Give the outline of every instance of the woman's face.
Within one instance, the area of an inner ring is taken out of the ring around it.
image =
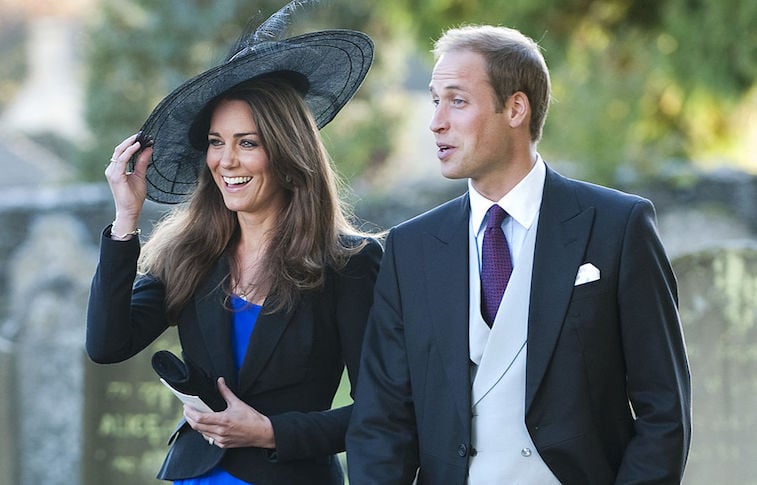
[[[226,206],[230,211],[254,213],[265,216],[278,214],[284,202],[284,192],[270,168],[270,162],[261,140],[249,106],[246,102],[239,100],[225,100],[220,102],[213,112],[210,122],[206,163],[223,197]]]

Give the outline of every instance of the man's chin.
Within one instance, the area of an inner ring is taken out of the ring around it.
[[[447,168],[442,164],[441,170],[441,174],[446,178],[452,180],[456,180],[468,178],[468,174],[462,173],[460,170],[456,170],[451,168],[444,169]]]

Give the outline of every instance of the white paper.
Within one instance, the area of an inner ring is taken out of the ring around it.
[[[159,380],[177,397],[185,404],[201,412],[214,412],[207,404],[203,402],[199,396],[191,395],[186,394],[181,392],[174,388],[162,378]]]

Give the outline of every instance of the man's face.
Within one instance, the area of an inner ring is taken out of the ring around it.
[[[430,127],[435,136],[437,147],[437,156],[441,163],[442,174],[449,179],[470,178],[475,182],[483,183],[496,178],[504,169],[513,151],[507,109],[496,112],[496,96],[487,76],[484,57],[480,54],[466,50],[456,50],[442,54],[434,68],[430,84],[430,90],[435,108]]]

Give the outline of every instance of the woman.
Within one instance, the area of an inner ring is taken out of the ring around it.
[[[166,98],[146,122],[141,136],[133,135],[117,146],[106,172],[116,206],[116,220],[103,231],[100,261],[92,283],[87,322],[87,351],[94,362],[122,362],[144,349],[171,325],[177,325],[184,358],[178,364],[159,351],[152,363],[169,378],[171,365],[180,365],[213,412],[204,412],[187,405],[158,478],[185,484],[253,483],[257,485],[291,483],[343,483],[343,474],[335,454],[344,450],[344,436],[352,406],[330,409],[345,364],[353,385],[381,250],[377,240],[361,234],[349,225],[337,197],[335,177],[318,131],[354,94],[366,72],[366,49],[350,54],[352,65],[347,74],[341,66],[328,69],[329,80],[311,65],[327,58],[335,42],[366,40],[365,35],[347,31],[325,31],[282,41],[258,50],[245,44],[246,54],[231,56],[220,76],[217,69],[194,78]],[[187,173],[198,175],[189,197],[158,224],[140,254],[137,224],[146,197],[160,201],[186,195],[173,190],[192,179]],[[204,163],[191,164],[195,152],[204,153]],[[171,141],[188,138],[189,149]],[[362,74],[354,75],[355,62],[363,66]],[[276,62],[260,62],[261,56],[275,57]]]

